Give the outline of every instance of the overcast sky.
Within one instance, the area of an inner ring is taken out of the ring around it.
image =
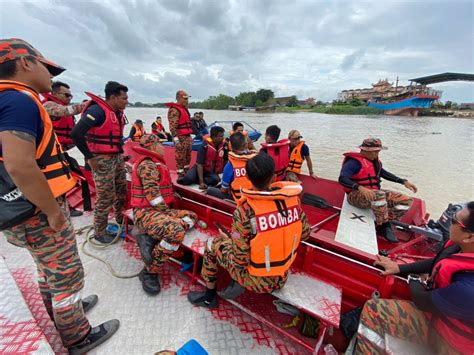
[[[342,89],[368,87],[382,77],[394,82],[398,75],[402,84],[407,84],[408,79],[445,72],[459,72],[474,73],[474,48],[473,1],[328,1],[222,0],[112,1],[38,0],[29,2],[17,0],[0,0],[0,37],[20,37],[30,42],[47,57],[69,69],[57,79],[69,82],[77,99],[85,89],[102,94],[105,82],[113,79],[129,86],[130,101],[162,102],[173,98],[177,89],[185,89],[198,101],[221,92],[235,97],[239,92],[270,88],[279,96],[297,95],[301,99],[311,96],[319,100],[333,100]],[[474,102],[474,83],[452,82],[433,85],[444,92],[442,101]]]

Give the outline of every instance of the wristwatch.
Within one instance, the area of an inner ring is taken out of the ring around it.
[[[421,277],[419,275],[413,274],[409,274],[407,279],[407,283],[410,284],[411,281],[416,281],[421,282]]]

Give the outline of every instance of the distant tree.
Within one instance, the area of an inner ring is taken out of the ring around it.
[[[361,106],[362,104],[362,103],[359,99],[355,98],[353,98],[353,100],[352,98],[350,102],[349,102],[351,106]]]
[[[256,93],[254,92],[241,92],[240,94],[235,97],[235,103],[238,105],[248,106],[251,107],[255,106],[256,98]]]
[[[445,108],[449,108],[447,109],[451,108],[452,104],[453,104],[452,101],[448,101],[450,100],[446,101],[445,106]]]
[[[229,105],[233,105],[235,101],[234,98],[223,94],[221,94],[214,98],[213,107],[211,108],[219,110],[227,109]]]
[[[260,102],[265,103],[267,102],[271,99],[274,98],[274,93],[272,90],[268,89],[260,89],[255,93],[256,95],[256,99],[262,101]]]
[[[317,106],[323,106],[324,104],[324,102],[320,100],[319,99],[316,103]]]
[[[263,102],[259,99],[257,99],[255,103],[255,106],[259,107],[257,106],[263,106]]]
[[[294,107],[298,106],[298,102],[297,97],[293,95],[289,100],[286,106],[290,107]]]
[[[145,105],[141,102],[135,102],[134,106],[137,107],[142,107]]]

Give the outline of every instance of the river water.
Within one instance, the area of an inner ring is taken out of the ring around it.
[[[285,138],[290,129],[299,129],[309,147],[316,175],[337,181],[344,151],[357,150],[363,139],[370,136],[379,137],[388,149],[381,152],[380,157],[387,170],[416,184],[419,190],[416,196],[426,201],[428,211],[433,218],[437,218],[450,202],[461,202],[474,200],[474,145],[473,140],[474,120],[443,117],[420,117],[416,118],[393,116],[358,116],[330,115],[304,112],[296,113],[264,113],[203,110],[207,124],[217,120],[237,120],[247,122],[263,133],[268,125],[277,124],[282,130],[281,138]],[[163,116],[163,123],[167,128],[166,109],[156,108],[127,108],[126,114],[130,122],[140,118],[144,121],[146,130],[150,132],[150,126],[157,114]],[[384,182],[383,187],[409,193],[402,185]],[[125,135],[131,127],[127,125]],[[258,143],[264,141],[262,136]],[[190,110],[192,115],[196,110]]]

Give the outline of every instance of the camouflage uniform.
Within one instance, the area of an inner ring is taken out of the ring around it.
[[[193,139],[190,135],[182,136],[177,136],[177,131],[180,115],[179,111],[174,108],[170,108],[168,114],[169,126],[172,137],[178,137],[179,142],[175,146],[175,154],[177,173],[181,176],[185,174],[189,169],[191,161],[191,156]]]
[[[96,200],[94,214],[94,227],[96,236],[102,236],[106,235],[106,230],[109,212],[112,205],[115,213],[115,218],[118,223],[121,223],[123,218],[122,214],[125,210],[126,204],[127,192],[126,171],[124,161],[122,154],[111,154],[109,155],[96,155],[94,159],[97,163],[97,168],[93,170],[93,176],[96,187]]]
[[[417,308],[412,302],[400,300],[377,299],[379,300],[370,300],[366,302],[361,315],[357,338],[356,354],[386,354],[385,347],[385,334],[390,334],[391,336],[417,344],[430,347],[438,354],[457,354],[432,327],[426,314]]]
[[[74,230],[70,219],[68,206],[64,198],[58,198],[58,202],[66,218],[66,223],[60,231],[56,232],[50,228],[45,214],[41,213],[16,226],[4,231],[8,241],[14,245],[26,248],[32,256],[37,266],[39,288],[47,311],[57,328],[65,347],[69,347],[85,338],[89,331],[90,325],[84,313],[80,295],[84,285],[84,270],[78,253]]]
[[[269,293],[284,286],[288,275],[263,277],[249,275],[248,268],[250,256],[250,241],[257,234],[252,230],[251,219],[255,218],[255,213],[245,201],[244,204],[237,207],[234,213],[232,232],[232,238],[220,236],[213,239],[209,239],[206,247],[201,274],[203,278],[206,282],[215,282],[217,279],[219,265],[229,272],[231,278],[247,289],[257,293]],[[310,234],[310,227],[305,214],[300,207],[300,217],[303,226],[301,240],[306,240]]]
[[[374,213],[377,226],[392,220],[399,220],[411,207],[413,200],[412,198],[401,193],[387,190],[372,190],[375,194],[375,200],[369,200],[362,195],[359,191],[355,190],[347,194],[348,202],[352,205],[359,208],[366,209],[371,208]]]
[[[147,234],[157,242],[152,252],[153,261],[147,268],[148,273],[160,273],[164,264],[183,241],[186,231],[191,227],[185,220],[190,220],[194,225],[197,221],[197,215],[193,212],[185,210],[179,210],[171,209],[165,203],[155,206],[151,206],[147,208],[134,208],[134,220],[136,225],[143,232]],[[160,174],[154,163],[150,159],[146,159],[139,164],[137,169],[137,173],[142,183],[146,198],[149,202],[161,196],[158,183],[160,180]]]

